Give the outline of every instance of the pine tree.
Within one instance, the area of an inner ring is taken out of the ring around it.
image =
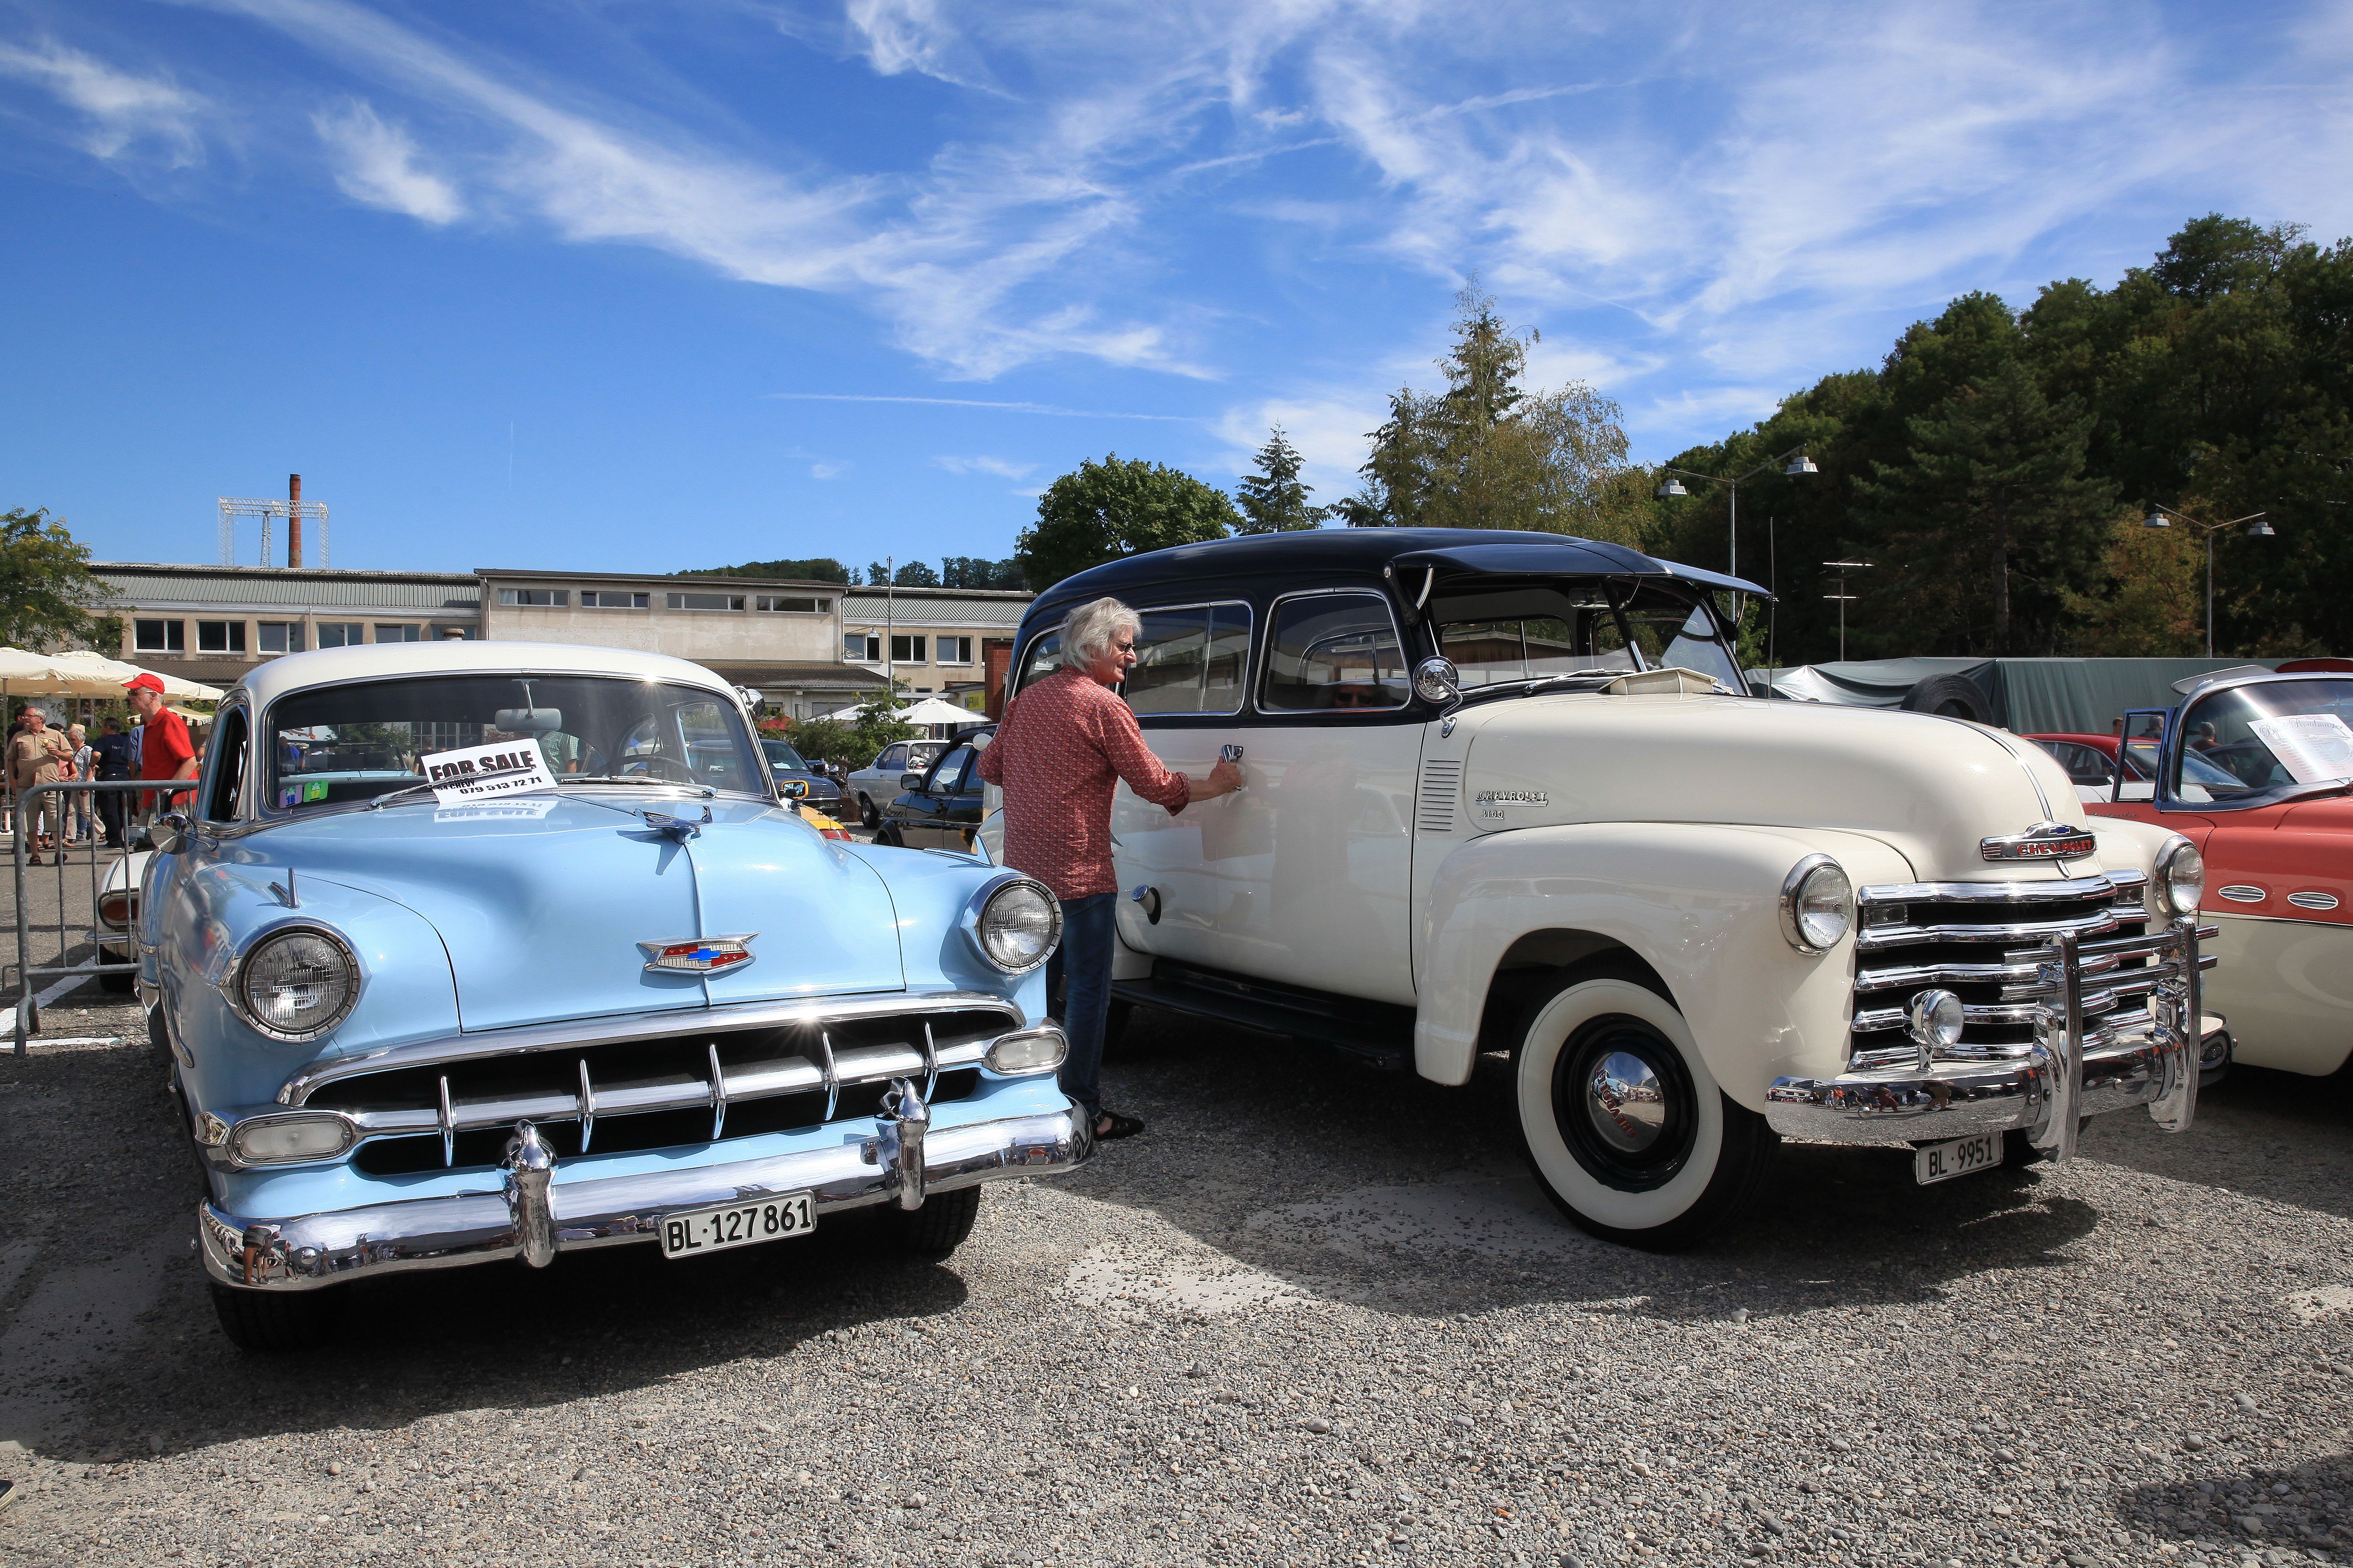
[[[1331,509],[1308,505],[1306,499],[1313,489],[1298,479],[1304,459],[1289,442],[1281,424],[1276,424],[1256,458],[1256,470],[1241,478],[1237,486],[1237,500],[1245,520],[1236,531],[1246,534],[1307,530],[1322,526]]]

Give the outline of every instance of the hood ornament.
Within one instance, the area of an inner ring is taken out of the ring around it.
[[[1984,837],[1980,841],[1980,853],[1986,861],[2055,860],[2090,856],[2094,852],[2095,839],[2091,831],[2073,826],[2047,821],[2036,824],[2018,836]]]
[[[700,835],[701,828],[713,821],[710,806],[705,805],[700,819],[691,819],[649,810],[641,813],[644,822],[653,831],[670,836],[681,844]]]
[[[659,941],[641,941],[637,944],[647,954],[647,972],[706,974],[742,968],[755,960],[748,945],[758,932],[733,935]]]

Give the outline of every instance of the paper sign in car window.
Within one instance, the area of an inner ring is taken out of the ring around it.
[[[452,807],[555,788],[555,782],[537,744],[528,738],[422,755],[417,762],[440,806]]]
[[[2294,715],[2250,721],[2250,729],[2271,751],[2296,783],[2303,784],[2353,778],[2353,731],[2335,713]]]

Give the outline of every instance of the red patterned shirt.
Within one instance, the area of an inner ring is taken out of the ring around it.
[[[1009,706],[994,742],[980,753],[981,776],[1005,791],[1004,858],[1007,865],[1038,878],[1064,900],[1117,891],[1110,834],[1111,804],[1116,783],[1124,779],[1136,795],[1178,814],[1190,798],[1187,780],[1165,767],[1146,746],[1134,713],[1120,697],[1082,671],[1063,669],[1031,687]]]

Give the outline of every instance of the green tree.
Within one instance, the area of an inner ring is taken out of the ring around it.
[[[1533,394],[1521,387],[1528,347],[1541,340],[1535,331],[1512,332],[1475,279],[1458,294],[1455,344],[1439,365],[1448,384],[1445,392],[1424,393],[1407,386],[1390,396],[1389,418],[1371,435],[1372,451],[1362,469],[1364,487],[1338,509],[1349,524],[1493,528],[1566,532],[1632,542],[1641,518],[1641,478],[1627,468],[1628,445],[1618,404],[1582,382]]]
[[[1299,480],[1303,460],[1278,423],[1256,456],[1254,471],[1242,477],[1237,486],[1237,499],[1244,519],[1236,531],[1247,534],[1307,530],[1320,527],[1331,513],[1328,508],[1310,506],[1306,499],[1314,488]]]
[[[853,760],[846,758],[852,769],[868,765],[883,748],[895,742],[915,738],[922,731],[897,717],[909,691],[906,683],[894,680],[886,688],[875,689],[860,703],[851,727]]]
[[[1017,555],[1028,584],[1041,592],[1071,575],[1103,563],[1155,550],[1225,537],[1243,521],[1229,497],[1183,471],[1138,459],[1122,461],[1113,452],[1100,463],[1091,460],[1054,481],[1039,500],[1037,522],[1019,535]]]
[[[986,558],[949,556],[943,558],[941,578],[943,585],[953,588],[1018,590],[1025,586],[1018,558],[993,561]]]
[[[790,721],[785,738],[804,759],[837,763],[852,770],[863,766],[881,747],[866,751],[850,722],[823,716]]]
[[[807,558],[749,563],[737,566],[682,571],[673,575],[698,577],[745,577],[817,581],[849,585],[853,575],[839,561],[830,558]]]
[[[89,570],[90,549],[74,540],[64,519],[52,518],[46,508],[28,510],[19,508],[0,514],[0,644],[36,649],[59,643],[88,641],[99,632],[93,611],[115,595],[112,588]],[[120,646],[101,650],[118,654]]]
[[[898,566],[892,580],[896,586],[936,587],[941,585],[940,576],[928,563],[920,560],[913,560]]]

